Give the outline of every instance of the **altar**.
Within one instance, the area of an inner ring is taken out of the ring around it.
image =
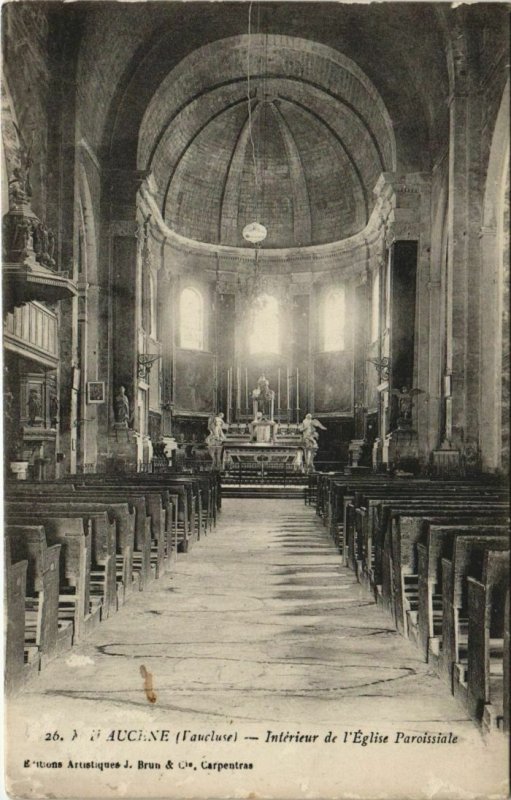
[[[303,473],[304,456],[303,449],[300,444],[290,443],[284,444],[269,442],[252,442],[229,439],[224,443],[223,450],[222,468],[225,472],[241,470],[245,473],[255,473],[262,474],[285,471],[289,473],[294,472]]]
[[[208,424],[209,433],[206,442],[214,467],[228,476],[230,472],[235,473],[238,477],[251,475],[260,477],[309,473],[314,469],[313,463],[315,454],[318,448],[316,427],[324,428],[318,420],[313,420],[311,414],[307,414],[302,423],[281,422],[274,419],[275,394],[264,374],[259,378],[257,387],[252,391],[253,417],[243,420],[238,414],[238,420],[233,422],[225,422],[223,411],[211,417]]]

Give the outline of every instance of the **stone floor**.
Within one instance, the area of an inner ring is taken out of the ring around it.
[[[50,666],[8,709],[10,791],[17,796],[39,797],[41,791],[60,797],[315,797],[468,797],[506,796],[506,756],[501,736],[487,743],[414,648],[394,631],[391,623],[340,562],[338,554],[313,511],[298,500],[225,499],[218,527],[179,560],[174,572],[133,598],[86,642]],[[68,759],[128,759],[116,772],[66,768]],[[399,731],[403,736],[444,734],[452,743],[394,742]],[[253,769],[208,769],[208,763],[253,763]],[[34,766],[34,760],[64,759],[63,770]],[[237,741],[193,741],[191,736],[213,734]],[[120,730],[147,741],[111,741],[127,735]],[[318,739],[299,742],[288,738],[299,733]],[[44,742],[45,734],[56,732],[62,740]],[[140,770],[140,759],[160,766]],[[154,695],[142,674],[149,675]]]

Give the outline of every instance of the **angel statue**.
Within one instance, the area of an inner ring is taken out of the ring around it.
[[[314,467],[313,463],[316,452],[318,448],[318,441],[319,435],[316,429],[327,430],[318,419],[313,419],[311,413],[307,413],[299,428],[302,433],[302,437],[305,454],[305,465],[307,473],[312,471]]]
[[[318,428],[322,430],[327,430],[318,419],[312,419],[312,414],[308,412],[299,427],[299,429],[303,434],[303,440],[306,445],[317,448],[317,442],[319,435],[316,430]]]
[[[228,426],[224,421],[224,415],[221,411],[219,414],[213,415],[208,419],[208,429],[209,433],[205,441],[212,459],[214,468],[220,469],[222,465],[222,446],[226,439],[224,430],[228,430]]]
[[[391,393],[394,396],[398,399],[399,415],[398,420],[398,424],[411,424],[412,418],[413,399],[415,396],[424,392],[418,388],[408,389],[405,385],[401,390],[393,389]]]

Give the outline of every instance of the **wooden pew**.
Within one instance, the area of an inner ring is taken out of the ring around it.
[[[41,485],[30,485],[21,489],[17,487],[9,491],[10,502],[29,497],[40,497],[43,504],[46,497],[52,502],[71,503],[91,503],[95,501],[104,501],[106,510],[114,517],[116,522],[116,548],[117,552],[116,563],[116,573],[121,565],[122,581],[126,589],[121,591],[121,600],[123,592],[131,591],[132,585],[142,589],[155,574],[156,566],[151,570],[151,519],[147,517],[146,498],[142,492],[123,493],[94,487],[84,498],[84,493],[78,490],[71,484],[64,482],[51,485],[51,495],[46,484]],[[115,502],[121,497],[125,497],[125,503]],[[154,560],[156,565],[156,555]]]
[[[491,535],[487,536],[474,534],[470,536],[458,536],[454,538],[451,558],[442,558],[442,601],[443,605],[442,624],[442,640],[438,668],[439,672],[453,692],[456,683],[454,679],[455,665],[466,657],[466,650],[468,623],[467,610],[467,577],[471,577],[481,581],[484,555],[487,550],[509,550],[509,540],[507,534],[500,536]]]
[[[73,627],[71,621],[58,621],[59,601],[59,584],[60,572],[59,565],[61,545],[47,546],[45,531],[42,526],[6,526],[5,532],[9,541],[11,556],[14,561],[27,560],[25,631],[26,644],[38,647],[41,668],[52,658],[70,647],[72,643]]]
[[[170,492],[181,491],[180,487],[184,487],[187,499],[181,502],[179,510],[180,527],[186,531],[186,535],[181,537],[182,541],[182,549],[186,549],[191,540],[200,536],[215,521],[217,509],[221,506],[221,487],[219,475],[211,473],[203,473],[196,475],[167,472],[155,474],[133,473],[125,476],[90,474],[78,476],[70,476],[66,480],[72,480],[76,486],[97,485],[113,487],[130,485],[152,491],[158,488]]]
[[[469,498],[454,498],[450,493],[421,496],[399,494],[395,499],[382,499],[378,496],[368,499],[369,510],[364,514],[357,513],[357,536],[348,537],[346,558],[359,575],[365,570],[369,573],[368,580],[383,605],[393,617],[400,632],[407,634],[407,620],[405,610],[405,595],[416,594],[418,589],[417,564],[415,547],[420,536],[422,518],[441,509],[443,515],[455,515],[459,512],[477,514],[481,507],[481,499],[475,499],[472,489]],[[491,502],[484,496],[485,514],[501,514],[508,509],[507,503]],[[361,539],[365,542],[363,548],[371,559],[371,566],[358,561],[356,545]],[[346,519],[348,524],[350,507],[354,515],[358,510],[348,501],[346,505]],[[373,556],[373,539],[376,539]],[[372,526],[375,533],[369,533]]]
[[[486,489],[477,487],[465,488],[447,486],[438,488],[429,486],[404,486],[391,490],[378,488],[364,494],[358,493],[345,497],[344,553],[345,562],[354,568],[356,560],[363,557],[369,549],[369,543],[358,543],[357,534],[362,540],[369,535],[376,548],[381,547],[383,542],[378,540],[378,531],[383,529],[388,517],[387,507],[401,500],[410,503],[444,501],[457,501],[469,503],[487,501],[493,503],[501,502],[508,506],[508,498],[500,492],[491,491],[489,494]],[[363,508],[367,517],[366,527],[363,523],[357,528]],[[379,562],[378,553],[375,561]]]
[[[133,552],[131,562],[131,570],[132,584],[142,590],[163,571],[163,540],[159,538],[160,520],[153,522],[153,518],[148,514],[148,504],[146,495],[141,489],[133,490],[127,487],[123,490],[116,487],[92,488],[87,487],[87,495],[90,499],[94,498],[99,502],[103,502],[110,507],[127,504],[134,514],[134,535]],[[80,488],[77,493],[84,496]]]
[[[84,501],[79,498],[65,499],[49,495],[44,498],[32,498],[9,500],[9,508],[14,512],[32,511],[36,517],[41,514],[83,519],[86,525],[90,525],[92,536],[91,566],[89,591],[91,595],[101,599],[101,617],[106,618],[117,610],[116,549],[116,524],[114,516],[108,511],[108,506]]]
[[[465,690],[468,710],[472,717],[483,722],[483,726],[489,730],[502,729],[509,724],[504,721],[504,712],[509,720],[509,708],[505,705],[504,692],[505,680],[509,680],[509,673],[504,677],[504,669],[505,625],[509,626],[509,618],[506,614],[506,595],[509,599],[509,551],[497,551],[490,549],[484,553],[481,581],[469,575],[467,582],[468,604],[468,624],[467,661],[466,665],[460,664],[457,671],[458,691]],[[509,685],[506,685],[506,697],[508,697]]]
[[[438,655],[442,620],[442,577],[441,573],[442,559],[449,556],[452,551],[453,538],[458,535],[470,535],[471,531],[479,531],[483,534],[505,534],[508,528],[506,516],[499,517],[492,512],[480,513],[475,517],[471,512],[454,516],[425,518],[420,520],[421,527],[420,540],[417,544],[418,595],[417,600],[417,642],[425,659]]]
[[[391,500],[379,500],[369,501],[374,507],[369,509],[368,525],[372,525],[371,542],[375,554],[372,563],[373,581],[376,586],[381,585],[384,603],[390,598],[392,569],[392,561],[397,557],[399,561],[402,556],[396,556],[396,546],[405,553],[411,553],[420,536],[420,519],[439,512],[443,515],[469,512],[477,515],[484,507],[484,512],[501,515],[508,512],[508,504],[498,501],[490,502],[485,499],[484,503],[479,499],[455,499],[447,496],[425,497],[420,499],[410,498],[398,498]]]
[[[45,529],[47,545],[61,544],[59,588],[59,620],[73,622],[73,644],[86,636],[100,623],[101,600],[90,595],[92,537],[91,524],[82,517],[62,514],[58,516],[54,511],[37,511],[37,520]],[[6,509],[8,524],[29,525],[34,522],[34,512],[24,515],[28,513],[25,509],[14,511],[9,503]]]
[[[407,612],[411,607],[410,603],[412,599],[416,604],[418,597],[418,557],[417,548],[420,531],[417,515],[408,515],[408,511],[403,514],[396,510],[391,512],[390,527],[390,551],[384,559],[384,564],[388,565],[388,584],[382,583],[382,598],[392,598],[392,608],[398,631],[408,637]],[[459,511],[463,522],[463,513],[468,509],[472,510],[473,516],[479,519],[480,505],[465,503],[461,504],[442,501],[435,507],[446,513],[447,524],[453,524]],[[505,511],[505,507],[498,505],[492,507],[486,504],[487,513],[481,515],[484,524],[489,525],[498,513]],[[419,518],[425,516],[418,508]],[[464,520],[469,525],[469,519]],[[384,577],[387,572],[384,568]]]
[[[389,499],[399,495],[423,497],[427,495],[434,497],[447,494],[460,498],[472,495],[485,496],[492,498],[499,497],[504,500],[508,498],[507,488],[497,485],[484,483],[448,482],[436,483],[426,479],[417,479],[411,480],[400,478],[381,480],[353,479],[349,482],[335,480],[332,485],[332,491],[336,497],[333,502],[336,509],[333,529],[331,532],[335,539],[338,523],[344,522],[344,506],[348,499],[357,507],[364,507],[369,508],[371,499]],[[344,538],[346,542],[350,532],[344,525]]]
[[[95,474],[80,476],[78,486],[94,487],[100,484],[103,489],[111,491],[116,489],[122,492],[128,491],[143,495],[148,498],[155,493],[167,499],[167,503],[177,503],[178,507],[174,518],[170,506],[166,509],[165,520],[167,527],[167,542],[171,543],[178,537],[181,550],[186,552],[195,522],[195,513],[190,512],[192,499],[195,503],[197,498],[193,497],[191,481],[172,480],[163,479],[160,474],[154,475],[144,475],[130,474],[125,477]],[[173,531],[168,529],[168,523],[178,518],[178,530],[174,538]],[[154,534],[155,526],[151,524],[151,528]],[[148,504],[151,500],[145,499]]]
[[[508,587],[506,595],[504,618],[504,647],[503,670],[503,726],[504,732],[509,733],[510,729],[510,721],[511,699],[510,695],[511,685],[510,662],[511,651],[510,630],[510,617],[511,613],[510,602],[510,591]]]
[[[12,694],[19,690],[27,679],[38,671],[40,654],[37,647],[25,648],[25,611],[26,579],[28,564],[26,560],[11,563],[10,553],[6,552],[4,567],[4,603],[6,611],[5,654],[5,689],[7,694]]]

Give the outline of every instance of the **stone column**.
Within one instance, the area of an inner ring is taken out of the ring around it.
[[[451,421],[451,443],[470,463],[478,460],[479,417],[478,410],[480,365],[480,255],[478,238],[480,215],[478,191],[480,182],[478,150],[480,119],[476,91],[470,91],[468,80],[464,77],[456,80],[456,87],[450,99],[449,168],[448,241],[448,269],[450,280],[448,291],[449,318],[447,352],[447,370],[452,376]]]
[[[429,294],[428,287],[430,272],[430,177],[424,173],[403,174],[383,173],[375,188],[381,218],[385,228],[386,243],[391,255],[390,268],[393,270],[394,252],[398,243],[416,242],[417,249],[415,274],[416,290],[409,302],[415,302],[413,329],[408,333],[413,340],[412,362],[400,378],[395,372],[400,370],[396,354],[395,330],[391,320],[388,332],[394,353],[387,351],[384,332],[382,356],[391,356],[389,389],[403,389],[396,382],[406,381],[408,389],[417,388],[420,392],[414,399],[412,425],[417,437],[417,461],[423,468],[429,459],[431,417],[429,411],[429,403],[432,392],[430,369],[431,358],[429,337],[431,306],[432,299]],[[395,294],[391,274],[391,295]]]
[[[146,174],[138,171],[114,169],[105,174],[105,193],[109,201],[110,220],[108,246],[110,265],[109,315],[110,323],[110,349],[112,361],[109,395],[111,399],[110,420],[109,452],[116,468],[135,468],[138,460],[137,448],[132,429],[137,425],[138,407],[138,364],[140,317],[139,310],[140,291],[139,246],[139,227],[137,219],[137,193]],[[128,426],[121,429],[115,423],[115,401],[122,385],[129,400],[130,416]]]
[[[137,364],[139,319],[137,311],[139,286],[140,282],[138,273],[139,227],[137,221],[137,193],[147,173],[128,170],[111,170],[107,174],[111,213],[110,230],[111,277],[110,283],[112,332],[111,336],[113,360],[111,397],[114,398],[120,386],[124,385],[129,399],[132,413],[136,405],[138,385]]]

